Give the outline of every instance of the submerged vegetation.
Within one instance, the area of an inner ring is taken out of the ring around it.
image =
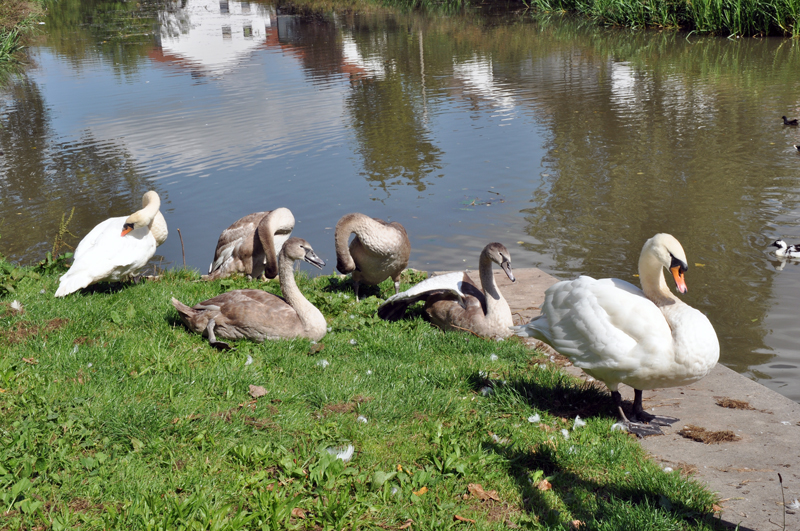
[[[13,289],[0,297],[0,478],[0,528],[165,529],[451,529],[470,524],[470,529],[717,529],[713,495],[679,471],[665,472],[649,459],[634,438],[613,428],[611,401],[606,391],[572,378],[517,339],[495,342],[463,333],[443,333],[422,320],[419,311],[391,324],[374,316],[380,300],[374,296],[355,302],[350,281],[337,276],[297,277],[300,288],[327,317],[330,332],[317,344],[304,339],[257,343],[237,341],[236,350],[219,352],[183,327],[169,301],[172,296],[192,304],[227,290],[254,285],[240,278],[200,283],[198,274],[180,269],[134,285],[95,287],[57,300],[53,296],[64,261],[56,258],[29,269],[3,263],[2,273],[13,280]],[[394,292],[389,279],[366,294],[384,297]],[[280,285],[272,280],[257,286],[278,293]],[[404,284],[421,278],[407,271]]]

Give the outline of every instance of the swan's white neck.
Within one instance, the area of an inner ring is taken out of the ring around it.
[[[663,272],[664,266],[650,247],[641,252],[639,263],[639,274],[642,290],[647,298],[654,302],[658,306],[663,306],[681,301],[672,293],[667,284]]]

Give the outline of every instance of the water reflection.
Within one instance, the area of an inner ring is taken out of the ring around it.
[[[129,211],[146,189],[155,187],[164,199],[169,226],[183,229],[188,266],[205,270],[220,231],[244,213],[287,206],[298,220],[297,234],[309,240],[327,261],[333,256],[333,224],[351,210],[403,222],[412,238],[411,266],[429,269],[475,267],[479,250],[490,240],[509,245],[516,266],[538,265],[558,276],[615,276],[632,281],[642,242],[658,231],[670,231],[683,242],[690,260],[687,302],[708,313],[721,338],[723,362],[797,399],[800,393],[793,299],[800,294],[800,268],[771,262],[764,250],[776,237],[799,239],[797,132],[781,126],[780,115],[800,115],[797,93],[798,43],[775,39],[732,40],[584,28],[580,23],[442,17],[366,15],[307,16],[267,2],[196,0],[127,3],[63,0],[53,9],[46,41],[33,53],[38,69],[12,87],[0,104],[0,164],[2,253],[15,260],[40,259],[62,214],[77,206],[72,232],[80,237],[99,219]],[[180,263],[180,243],[172,237],[160,249],[169,262]]]

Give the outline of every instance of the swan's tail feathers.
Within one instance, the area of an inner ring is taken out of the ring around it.
[[[78,273],[73,274],[69,271],[60,278],[59,286],[55,293],[55,297],[63,297],[88,286],[93,281],[90,275],[82,275]]]
[[[522,337],[530,337],[538,339],[542,341],[548,342],[549,340],[545,331],[549,331],[549,324],[546,316],[540,315],[526,324],[512,327],[511,328],[516,335]]]
[[[173,305],[176,309],[180,315],[181,319],[185,322],[190,318],[195,316],[196,312],[193,308],[186,305],[181,302],[173,297],[171,301]]]

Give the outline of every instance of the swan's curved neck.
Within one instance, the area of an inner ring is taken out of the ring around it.
[[[295,310],[304,328],[309,328],[310,321],[311,317],[319,312],[304,296],[297,286],[294,275],[294,261],[283,252],[280,252],[279,259],[280,283],[282,292],[285,299]]]
[[[133,213],[127,218],[126,223],[133,224],[136,228],[146,226],[150,227],[159,213],[160,205],[160,198],[156,193],[151,191],[146,193],[143,197],[143,208]],[[161,220],[163,221],[163,215]]]
[[[642,290],[647,298],[654,302],[657,306],[661,306],[672,303],[679,300],[671,291],[666,282],[663,272],[664,267],[653,252],[643,251],[640,257],[639,264],[639,274]]]
[[[491,313],[493,308],[497,307],[501,302],[505,303],[505,300],[499,290],[495,282],[492,266],[493,262],[487,253],[482,253],[479,262],[479,274],[482,287],[484,291],[487,307],[487,314]]]
[[[156,241],[157,245],[161,245],[167,238],[168,234],[168,230],[166,222],[163,216],[159,210],[154,217],[149,226],[149,229]]]
[[[342,217],[337,224],[335,232],[335,247],[337,258],[337,269],[344,274],[356,270],[356,265],[350,253],[348,244],[350,236],[353,232],[366,245],[370,247],[370,241],[376,241],[386,232],[387,228],[382,224],[363,214],[357,213],[353,213]]]

